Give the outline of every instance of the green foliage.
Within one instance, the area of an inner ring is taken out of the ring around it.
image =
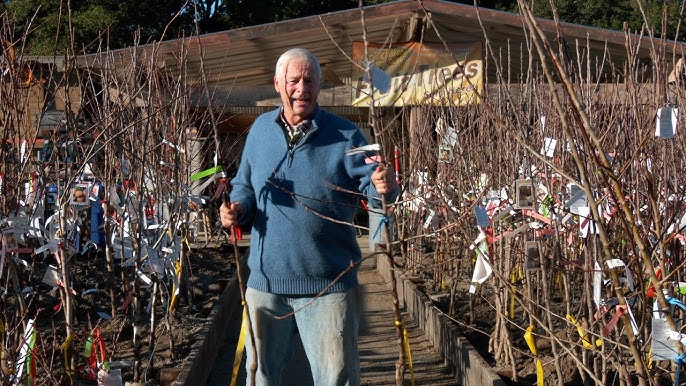
[[[130,1],[100,0],[72,0],[70,12],[65,8],[67,3],[53,0],[10,0],[5,2],[5,8],[14,22],[16,37],[26,33],[28,37],[25,53],[31,55],[41,55],[64,54],[68,48],[72,47],[78,52],[92,52],[102,45],[117,48],[132,45],[137,34],[143,42],[149,39],[159,39],[167,24],[178,13],[183,10],[184,1],[175,0],[171,1],[146,0]],[[188,27],[190,17],[181,15],[170,27],[169,34],[178,34]]]
[[[573,23],[611,29],[619,30],[623,28],[623,23],[631,18],[631,0],[605,0],[589,1],[567,0],[556,1],[559,15],[561,20]],[[552,13],[549,2],[538,2],[536,9],[537,13],[541,11],[541,16],[552,18]]]
[[[320,0],[316,1],[304,0],[294,0],[286,2],[278,0],[262,0],[257,2],[242,0],[222,0],[221,5],[222,12],[215,15],[216,22],[208,24],[205,30],[209,32],[220,30],[230,29],[285,20],[358,7],[358,0]],[[364,2],[369,5],[384,2],[383,0],[376,0]]]
[[[662,37],[663,6],[666,10],[667,26],[666,35],[667,39],[684,38],[683,28],[677,37],[677,25],[683,18],[678,0],[557,0],[555,3],[560,20],[564,22],[622,31],[626,25],[631,32],[640,32],[645,28],[654,32],[656,37]],[[540,17],[552,19],[553,13],[549,1],[536,1],[534,5],[534,13]],[[496,7],[504,11],[518,12],[518,7],[516,2],[504,2]],[[642,15],[637,1],[640,1],[646,15],[645,21]]]
[[[666,38],[671,39],[683,40],[686,36],[684,33],[684,26],[682,26],[677,36],[677,29],[679,22],[683,23],[684,19],[683,10],[680,8],[684,5],[678,3],[680,2],[675,0],[667,1],[662,1],[650,0],[645,2],[643,6],[646,15],[647,23],[646,25],[648,29],[654,31],[656,37],[662,36],[662,27],[663,15],[666,15]],[[644,20],[637,15],[636,19],[632,24],[633,29],[638,31]]]

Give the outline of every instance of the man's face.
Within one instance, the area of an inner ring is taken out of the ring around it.
[[[311,117],[315,109],[318,96],[320,89],[320,81],[314,66],[303,60],[294,59],[287,63],[283,74],[274,76],[275,88],[280,95],[284,108],[284,116],[289,124],[295,125]]]

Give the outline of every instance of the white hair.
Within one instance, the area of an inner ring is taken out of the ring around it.
[[[316,56],[310,51],[304,48],[293,48],[283,53],[279,58],[276,64],[275,75],[279,78],[285,77],[285,71],[288,64],[293,60],[301,60],[309,64],[314,66],[315,72],[319,80],[321,81],[322,76],[320,63]]]

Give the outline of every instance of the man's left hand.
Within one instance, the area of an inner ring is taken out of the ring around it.
[[[378,164],[376,169],[371,176],[371,180],[373,184],[377,191],[382,194],[391,193],[396,188],[397,184],[395,177],[394,170]]]

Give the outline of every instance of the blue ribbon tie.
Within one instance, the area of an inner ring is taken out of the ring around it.
[[[381,228],[384,223],[388,223],[388,219],[386,216],[382,216],[379,221],[379,223],[374,233],[373,234],[372,239],[376,239],[377,235]]]
[[[677,299],[673,297],[667,297],[667,300],[670,305],[673,305],[679,307],[683,310],[686,311],[686,305]]]
[[[674,386],[679,386],[680,384],[680,378],[681,368],[682,364],[686,362],[686,353],[682,353],[684,354],[681,354],[675,358],[675,361],[677,365]]]

